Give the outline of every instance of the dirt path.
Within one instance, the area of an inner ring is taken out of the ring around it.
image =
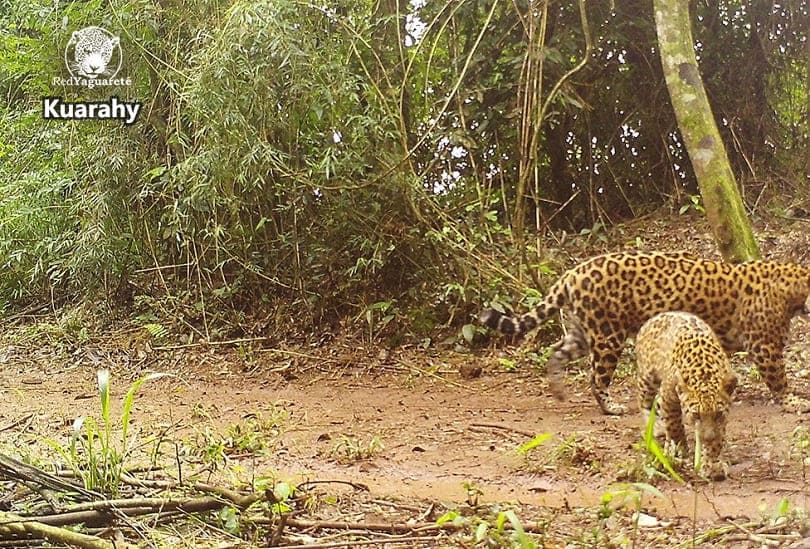
[[[345,362],[338,373],[315,360],[305,361],[296,378],[289,369],[273,373],[271,364],[245,374],[245,361],[231,353],[198,355],[188,353],[166,367],[180,377],[147,382],[139,392],[133,414],[133,428],[144,436],[162,428],[187,445],[205,445],[214,432],[225,433],[251,418],[273,418],[281,433],[261,450],[232,453],[228,464],[240,466],[244,477],[270,474],[282,479],[343,480],[368,485],[372,497],[465,504],[470,484],[480,490],[479,502],[513,502],[562,510],[597,507],[604,493],[614,489],[617,482],[645,479],[639,472],[641,452],[633,447],[641,436],[630,378],[617,380],[612,392],[632,410],[623,417],[606,417],[600,414],[581,377],[569,376],[570,401],[561,404],[546,396],[544,379],[523,369],[516,373],[503,372],[492,352],[479,355],[396,350],[393,355],[370,366]],[[807,417],[784,413],[768,401],[764,384],[743,374],[729,428],[726,456],[732,465],[728,481],[698,486],[697,516],[711,522],[731,517],[756,518],[773,510],[784,497],[794,506],[807,508],[809,491],[802,460],[810,454]],[[95,368],[84,359],[68,366],[51,360],[36,360],[8,346],[2,356],[0,415],[3,419],[2,442],[20,450],[44,439],[67,440],[73,419],[80,414],[96,415]],[[654,481],[664,497],[646,499],[645,511],[659,517],[692,516],[695,491],[660,478]],[[810,353],[810,322],[801,319],[794,324],[794,342],[788,355],[794,385],[800,394],[810,396],[808,372],[800,368]],[[111,364],[116,387],[114,400],[119,404],[129,380],[142,373],[121,364]],[[554,435],[544,444],[523,457],[515,449],[540,432]],[[456,372],[462,363],[480,364],[485,372],[479,379],[462,380]]]

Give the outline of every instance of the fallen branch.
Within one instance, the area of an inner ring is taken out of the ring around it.
[[[295,487],[299,490],[318,484],[341,484],[349,486],[358,491],[371,492],[368,486],[364,484],[351,481],[332,479],[326,479],[322,480],[311,480],[303,481]]]
[[[198,482],[188,485],[169,480],[142,480],[125,473],[122,477],[122,481],[127,484],[132,486],[166,490],[191,489],[203,492],[215,494],[229,501],[239,508],[245,508],[262,499],[262,496],[255,493],[245,493],[222,487],[205,483]]]
[[[338,530],[368,531],[383,532],[393,534],[411,534],[435,531],[454,532],[462,529],[469,525],[447,522],[439,524],[435,522],[427,522],[411,524],[403,523],[389,523],[355,522],[324,520],[310,520],[294,518],[287,516],[285,526],[313,530],[331,529]],[[532,524],[527,524],[522,526],[525,532],[540,534],[546,533],[546,528]],[[251,517],[251,522],[258,524],[274,524],[274,518],[263,517]],[[508,529],[512,526],[507,523],[503,526]]]
[[[417,366],[404,361],[400,359],[395,359],[395,362],[408,369],[412,372],[416,372],[423,376],[432,377],[446,384],[469,391],[472,391],[469,387],[461,383],[456,382],[431,371],[423,369]]]
[[[45,524],[39,521],[26,518],[8,512],[0,512],[0,536],[34,536],[54,543],[67,545],[84,549],[120,549],[124,547],[135,547],[128,544],[122,546],[95,536],[84,534]]]
[[[9,423],[3,424],[5,425],[0,426],[0,431],[4,431],[13,429],[18,427],[24,424],[29,422],[34,417],[34,413],[29,413],[22,417]],[[24,431],[24,429],[20,429],[20,431]]]
[[[510,431],[517,434],[528,437],[532,439],[538,435],[532,432],[509,426],[495,423],[479,422],[469,424],[472,427],[476,427],[497,429]]]
[[[241,493],[237,491],[222,487],[199,482],[193,484],[193,488],[199,491],[211,493],[218,495],[232,503],[237,507],[243,509],[262,499],[261,495],[254,493]]]
[[[369,531],[382,532],[393,534],[409,534],[433,531],[458,531],[462,526],[448,522],[449,523],[438,524],[434,522],[414,524],[394,523],[354,522],[324,520],[310,520],[287,517],[285,525],[289,527],[312,530],[332,529],[337,530]],[[272,524],[274,519],[266,517],[255,517],[250,520],[256,524]]]
[[[169,351],[201,347],[210,347],[236,345],[236,344],[249,343],[269,340],[271,338],[264,336],[260,336],[258,337],[240,338],[229,340],[207,340],[198,342],[182,344],[151,347],[154,351]]]
[[[411,544],[423,542],[434,542],[438,539],[434,536],[405,536],[401,537],[390,537],[368,540],[358,540],[342,542],[312,543],[304,544],[311,549],[332,549],[346,547],[373,546],[374,545],[386,545],[396,543],[407,543]],[[286,546],[269,546],[272,547],[288,547]]]
[[[101,495],[76,484],[69,482],[64,479],[22,462],[5,454],[0,453],[0,478],[13,481],[18,481],[44,487],[59,492],[65,492],[79,494],[88,498],[101,498]]]
[[[78,504],[71,506],[64,512],[37,516],[36,520],[44,524],[55,526],[63,526],[83,523],[89,527],[96,527],[109,524],[113,512],[117,516],[132,517],[153,514],[161,514],[178,512],[187,513],[196,513],[219,509],[229,504],[221,498],[209,497],[193,498],[137,498],[113,500],[103,500]]]
[[[763,547],[768,546],[778,546],[787,541],[801,539],[801,535],[797,532],[783,533],[790,527],[788,523],[776,525],[759,525],[760,527],[754,530],[750,529],[757,523],[746,524],[742,524],[731,522],[731,526],[743,533],[739,534],[729,534],[723,538],[723,542],[742,542],[746,541],[754,543]]]
[[[746,542],[750,542],[762,547],[772,546],[777,547],[789,541],[796,541],[802,539],[802,536],[797,532],[792,534],[759,534],[755,533],[749,534],[734,534],[726,536],[721,540],[725,543]]]

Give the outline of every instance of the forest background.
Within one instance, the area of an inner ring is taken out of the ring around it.
[[[505,2],[495,0],[342,2],[234,1],[27,2],[0,0],[0,306],[7,311],[88,301],[133,311],[142,323],[175,316],[200,337],[216,340],[271,332],[283,336],[343,322],[382,332],[424,336],[441,326],[467,324],[485,301],[520,299],[529,306],[567,259],[559,251],[568,233],[599,239],[607,227],[668,208],[672,215],[700,215],[702,205],[692,169],[681,140],[662,73],[651,1]],[[804,0],[780,2],[730,1],[690,3],[700,71],[749,215],[805,216],[810,172],[810,7]],[[88,90],[52,86],[53,78],[64,74],[63,52],[73,30],[98,25],[120,37],[129,86]],[[144,102],[139,121],[130,127],[111,121],[43,121],[41,101],[46,96],[91,100],[112,96]]]

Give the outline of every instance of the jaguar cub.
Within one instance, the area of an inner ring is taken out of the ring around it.
[[[732,369],[730,361],[719,340],[709,325],[693,314],[682,312],[666,312],[654,316],[641,327],[636,338],[637,380],[639,395],[639,406],[643,413],[646,424],[654,400],[660,389],[660,416],[664,425],[666,438],[686,450],[687,444],[684,428],[684,421],[693,427],[702,444],[701,475],[716,481],[725,478],[727,467],[720,459],[731,397],[737,385],[737,378]]]
[[[804,408],[808,403],[788,394],[783,359],[783,348],[787,340],[791,317],[806,311],[806,302],[810,293],[810,268],[795,264],[766,261],[732,264],[703,259],[687,253],[643,252],[618,252],[595,257],[570,269],[550,288],[543,302],[533,310],[519,317],[513,317],[492,309],[483,310],[480,320],[483,324],[509,334],[522,335],[562,309],[568,333],[553,346],[547,369],[552,392],[558,398],[563,399],[562,368],[566,362],[590,354],[592,391],[604,414],[618,414],[624,410],[609,399],[608,389],[626,338],[634,336],[643,323],[658,313],[679,310],[696,314],[712,327],[727,353],[744,349],[757,366],[773,396],[789,410]]]

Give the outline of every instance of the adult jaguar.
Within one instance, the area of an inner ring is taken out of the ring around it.
[[[807,310],[807,300],[810,293],[810,268],[795,264],[766,261],[732,264],[704,259],[685,252],[617,252],[594,257],[565,272],[549,290],[543,302],[533,310],[519,317],[511,317],[491,308],[483,311],[480,318],[482,324],[508,334],[522,335],[562,309],[568,333],[553,346],[547,367],[552,393],[562,400],[562,366],[568,361],[590,354],[592,391],[604,414],[620,414],[624,409],[610,400],[608,390],[625,340],[635,335],[643,323],[657,313],[680,310],[696,314],[713,328],[727,353],[745,349],[758,368],[773,396],[789,410],[804,408],[808,404],[787,392],[783,353],[792,317]]]

